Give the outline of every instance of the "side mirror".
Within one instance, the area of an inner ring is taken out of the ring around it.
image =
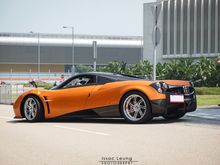
[[[36,88],[37,88],[37,85],[35,81],[33,80],[34,81],[30,81],[28,82]]]

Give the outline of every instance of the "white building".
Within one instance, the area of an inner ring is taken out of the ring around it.
[[[217,57],[220,53],[220,0],[158,0],[157,3],[145,3],[144,6],[143,35],[144,49],[143,58],[148,60],[153,64],[153,55],[154,45],[152,41],[152,33],[155,26],[153,12],[156,5],[159,15],[157,21],[157,25],[160,30],[160,41],[157,47],[157,62],[163,62],[170,59],[177,58],[197,58],[202,56],[213,57]]]
[[[9,72],[13,69],[13,72],[30,72],[28,71],[36,72],[38,67],[38,62],[40,65],[40,72],[48,72],[49,69],[52,72],[67,72],[71,70],[72,60],[72,35],[56,34],[40,34],[38,39],[38,34],[22,33],[0,33],[0,72]],[[116,36],[94,35],[74,35],[74,64],[93,65],[94,60],[93,51],[93,41],[97,41],[97,65],[106,65],[108,62],[116,60],[117,61],[123,61],[129,64],[139,63],[142,58],[142,37],[138,36]],[[41,52],[38,54],[38,49]],[[37,48],[39,45],[40,49]]]

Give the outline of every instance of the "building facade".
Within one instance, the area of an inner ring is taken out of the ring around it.
[[[220,53],[220,0],[164,0],[160,0],[155,3],[144,3],[144,13],[143,36],[144,48],[143,58],[148,60],[153,64],[153,57],[154,45],[152,41],[152,36],[154,37],[152,33],[156,25],[159,29],[159,33],[158,36],[159,42],[156,48],[157,62],[164,62],[171,59],[176,58],[198,58],[202,56],[211,57],[217,57]],[[158,17],[154,17],[155,14],[154,9],[157,8]]]
[[[93,41],[97,41],[97,65],[106,65],[108,62],[116,60],[117,61],[123,61],[129,64],[138,63],[142,58],[142,37],[118,36],[111,36],[89,35],[75,35],[73,41],[71,35],[57,34],[43,34],[19,33],[0,33],[0,72],[9,72],[13,69],[13,72],[37,72],[38,64],[40,65],[40,72],[66,72],[71,71],[72,59],[72,40],[74,43],[74,64],[76,65],[80,64],[85,65],[93,65],[94,59],[93,52]]]

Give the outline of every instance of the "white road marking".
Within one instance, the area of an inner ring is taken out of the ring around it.
[[[187,114],[188,116],[197,117],[205,118],[210,119],[219,119],[216,117],[206,115],[202,115],[192,114]]]
[[[196,114],[201,115],[210,116],[210,114],[204,113],[198,112],[200,113],[196,113]]]
[[[106,136],[110,135],[110,134],[99,132],[87,130],[81,129],[70,127],[61,126],[57,125],[54,125],[54,127],[65,129],[73,130],[76,131],[81,132],[94,134]]]
[[[1,119],[12,119],[14,118],[4,116],[0,116]]]

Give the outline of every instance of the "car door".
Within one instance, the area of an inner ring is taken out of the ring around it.
[[[111,79],[106,77],[101,76],[97,76],[97,84],[93,89],[91,92],[90,96],[87,101],[86,104],[87,107],[90,108],[103,107],[108,106],[114,104],[114,96],[117,95],[117,90],[115,90],[114,85],[112,85],[108,84],[115,81]]]
[[[54,117],[74,112],[84,109],[86,101],[90,95],[91,90],[92,91],[96,84],[96,77],[92,75],[85,75],[81,76],[77,76],[75,77],[70,81],[65,84],[59,89],[51,90],[45,95],[50,111],[49,117]]]

